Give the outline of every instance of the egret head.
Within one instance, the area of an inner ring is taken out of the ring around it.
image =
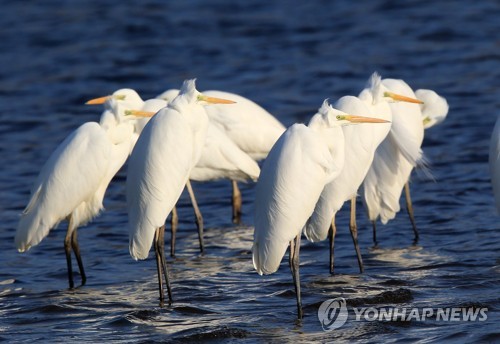
[[[418,89],[415,93],[418,98],[423,100],[424,104],[420,105],[424,127],[426,129],[431,127],[442,122],[446,117],[449,110],[449,106],[445,98],[438,95],[435,91],[431,90],[423,89]]]
[[[129,105],[133,106],[139,104],[142,106],[143,101],[136,91],[132,89],[124,88],[126,89],[121,89],[116,91],[111,95],[95,98],[90,100],[85,103],[87,105],[92,105],[105,104],[105,103],[113,100],[117,101],[124,102],[125,105]]]
[[[384,91],[383,95],[386,100],[391,103],[392,102],[406,102],[418,104],[423,104],[423,101],[413,98],[405,96],[391,92],[387,91]]]
[[[366,88],[361,93],[359,97],[363,99],[371,99],[371,103],[375,105],[381,102],[386,102],[390,103],[397,102],[406,102],[420,104],[424,103],[420,100],[391,92],[384,86],[381,76],[376,72],[374,72],[368,81]]]
[[[190,79],[184,81],[182,86],[177,97],[172,100],[169,104],[174,108],[183,103],[194,104],[194,103],[205,106],[211,104],[231,104],[235,103],[234,101],[206,96],[199,92],[196,88],[195,83],[196,79]]]
[[[340,110],[334,108],[328,103],[328,99],[326,99],[321,106],[318,111],[318,115],[313,116],[310,123],[315,123],[312,125],[319,125],[321,121],[324,126],[332,127],[337,126],[341,126],[353,124],[364,123],[389,123],[389,121],[377,118],[368,117],[351,115],[344,112]]]
[[[126,116],[130,116],[131,118],[135,117],[148,118],[152,117],[161,109],[167,106],[169,104],[165,100],[159,99],[150,99],[145,101],[141,109],[134,109],[126,110],[125,113]]]
[[[385,120],[377,118],[351,115],[343,113],[339,114],[335,117],[337,121],[343,125],[353,124],[366,123],[390,123],[390,121]]]
[[[88,105],[104,104],[105,110],[103,114],[104,117],[108,117],[110,112],[114,116],[116,121],[119,123],[123,121],[131,120],[136,118],[126,116],[126,111],[133,109],[139,109],[143,107],[144,102],[135,90],[126,88],[115,91],[112,95],[106,96],[92,99],[85,103]],[[109,113],[106,115],[104,114]]]

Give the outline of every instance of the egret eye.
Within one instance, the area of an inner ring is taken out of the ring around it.
[[[118,100],[124,100],[126,99],[126,95],[115,95],[114,98]]]
[[[338,115],[336,117],[337,120],[343,120],[345,117],[346,116]]]

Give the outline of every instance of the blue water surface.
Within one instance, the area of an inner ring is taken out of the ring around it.
[[[4,0],[0,14],[0,159],[0,207],[3,223],[0,233],[0,339],[12,342],[169,342],[189,340],[200,342],[264,341],[297,342],[328,341],[351,342],[490,342],[499,341],[500,220],[495,211],[487,164],[489,141],[493,125],[500,112],[500,4],[496,0],[474,1],[270,1],[258,0],[236,1],[211,0],[169,1],[24,1]],[[310,119],[325,98],[335,99],[348,94],[358,94],[373,70],[385,77],[405,79],[413,88],[432,88],[447,99],[451,108],[446,122],[425,132],[424,147],[435,181],[418,172],[412,177],[412,193],[421,240],[413,246],[411,226],[403,210],[390,224],[378,227],[379,246],[373,247],[370,225],[362,209],[357,217],[366,272],[359,274],[348,228],[348,210],[338,213],[335,277],[328,274],[328,243],[303,243],[301,254],[302,293],[305,315],[303,322],[296,322],[295,293],[286,260],[276,274],[262,277],[255,272],[251,260],[254,184],[243,184],[243,226],[231,224],[230,182],[194,183],[206,224],[206,255],[199,256],[196,230],[187,195],[181,197],[177,257],[169,260],[175,304],[161,309],[158,303],[155,259],[135,263],[129,256],[125,194],[125,168],[121,170],[111,184],[105,198],[106,211],[78,233],[88,280],[86,286],[69,291],[63,245],[65,226],[64,222],[39,245],[23,255],[16,251],[13,240],[19,216],[28,201],[31,185],[51,152],[73,130],[86,121],[97,121],[102,109],[83,105],[86,100],[126,87],[135,88],[145,100],[171,88],[178,88],[184,79],[196,77],[199,90],[218,89],[241,94],[261,104],[287,126]],[[325,300],[343,296],[351,306],[446,307],[489,308],[486,322],[446,322],[437,320],[401,322],[355,321],[352,314],[344,327],[325,333],[317,317],[318,306]]]

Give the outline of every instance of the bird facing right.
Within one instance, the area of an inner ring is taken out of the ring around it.
[[[138,140],[130,157],[126,184],[127,204],[129,219],[129,249],[131,256],[135,259],[146,259],[153,243],[155,248],[160,296],[160,304],[164,301],[162,274],[165,278],[170,304],[172,299],[164,250],[164,238],[165,220],[178,200],[193,168],[199,160],[206,136],[208,124],[208,117],[203,106],[212,103],[222,103],[229,104],[233,102],[206,96],[196,90],[194,80],[186,80],[183,85],[178,96],[162,109],[147,123]]]
[[[375,126],[362,125],[356,126],[346,126],[342,128],[346,139],[346,155],[344,167],[339,176],[325,187],[311,217],[308,221],[305,230],[306,237],[311,241],[315,242],[323,240],[328,236],[330,240],[330,272],[334,274],[334,239],[336,234],[335,217],[346,201],[351,201],[351,213],[349,227],[355,248],[360,272],[363,272],[363,263],[357,238],[356,213],[356,198],[357,192],[367,173],[373,160],[375,151],[378,146],[389,133],[391,126],[392,114],[388,103],[395,101],[417,102],[413,99],[389,92],[382,83],[380,75],[374,73],[369,80],[367,87],[360,93],[359,97],[345,96],[336,101],[335,107],[348,113],[357,114],[370,114],[370,116],[385,120],[386,123]]]
[[[344,137],[341,126],[351,123],[374,122],[384,122],[380,120],[349,115],[333,108],[325,101],[308,125],[294,124],[281,136],[271,150],[263,165],[256,189],[254,242],[253,247],[253,264],[259,274],[272,274],[278,269],[287,248],[290,244],[290,265],[295,287],[297,300],[298,318],[302,318],[302,310],[300,293],[299,260],[300,239],[303,227],[312,213],[324,186],[339,174],[344,164]]]

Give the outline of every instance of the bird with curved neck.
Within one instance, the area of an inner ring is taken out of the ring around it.
[[[183,84],[178,96],[162,109],[146,124],[134,148],[129,161],[126,186],[128,215],[129,219],[129,250],[131,255],[135,260],[147,258],[151,247],[154,243],[157,266],[160,300],[160,304],[164,302],[163,280],[162,274],[165,279],[169,301],[173,302],[164,250],[164,240],[165,220],[174,207],[178,200],[193,168],[200,158],[207,132],[208,117],[203,106],[218,103],[231,104],[231,101],[206,96],[197,91],[195,85],[195,80],[186,80]],[[203,233],[199,233],[200,239]]]
[[[421,147],[424,135],[424,128],[419,104],[406,102],[393,102],[389,104],[392,115],[392,124],[389,133],[376,149],[372,164],[363,182],[361,195],[373,228],[373,239],[375,244],[377,243],[376,234],[376,221],[379,216],[383,224],[395,217],[400,208],[399,202],[402,191],[409,179],[412,169],[418,165],[425,166],[425,161]],[[416,98],[415,92],[402,80],[398,79],[383,79],[382,84],[389,90],[412,98]],[[416,242],[418,238],[418,232],[415,221],[408,186],[406,192],[407,208]]]
[[[343,131],[346,143],[345,161],[344,166],[338,177],[325,186],[317,203],[314,212],[305,227],[305,235],[309,240],[314,242],[324,240],[328,236],[330,240],[330,272],[334,274],[334,240],[336,233],[335,216],[346,201],[351,201],[351,213],[349,226],[356,252],[360,271],[363,272],[363,264],[357,238],[356,211],[356,198],[357,192],[365,177],[373,161],[375,150],[388,134],[391,128],[392,114],[388,102],[399,101],[418,102],[418,100],[393,93],[386,89],[381,82],[381,77],[375,72],[369,80],[367,86],[358,97],[350,96],[344,96],[335,103],[335,108],[351,114],[365,114],[385,121],[385,123],[375,126],[362,125],[352,126],[343,126]]]
[[[20,219],[16,233],[15,242],[19,251],[23,252],[38,244],[60,222],[66,219],[68,223],[67,233],[64,241],[70,289],[74,287],[71,253],[72,250],[76,257],[83,285],[87,282],[77,237],[77,228],[91,221],[103,208],[103,200],[105,192],[111,180],[125,162],[133,145],[133,134],[136,117],[124,115],[127,108],[134,108],[141,105],[142,100],[136,92],[130,89],[121,89],[108,96],[90,100],[88,104],[105,104],[105,110],[101,116],[100,123],[88,122],[82,125],[72,133],[56,148],[43,167],[34,184],[30,200]]]
[[[257,181],[260,171],[259,165],[249,155],[244,152],[214,123],[209,121],[207,129],[207,135],[200,158],[195,166],[191,171],[188,182],[186,184],[194,211],[196,222],[199,232],[203,232],[203,217],[198,205],[193,188],[190,181],[204,182],[225,179],[229,179],[242,182],[253,181]],[[160,99],[149,99],[141,110],[130,112],[136,115],[152,116],[154,114],[149,111],[155,112],[168,104],[166,100]],[[173,207],[171,214],[171,256],[175,256],[176,235],[178,223],[178,217],[176,207]],[[139,135],[146,123],[152,117],[146,117],[137,120],[136,131]],[[200,250],[203,254],[203,244],[200,240]],[[217,106],[225,107],[223,105],[211,105],[208,109]],[[174,93],[178,95],[178,90]],[[237,104],[229,106],[230,108]]]
[[[378,119],[349,115],[332,107],[325,101],[316,115],[314,115],[308,125],[296,124],[287,129],[272,148],[263,165],[256,190],[254,243],[252,248],[254,266],[259,274],[272,274],[278,269],[286,250],[290,245],[290,266],[295,287],[297,300],[298,318],[302,318],[299,269],[299,252],[302,229],[313,212],[325,185],[335,179],[342,170],[344,163],[345,142],[342,126],[353,123],[381,123],[386,122]]]
[[[400,210],[400,200],[403,190],[405,194],[406,208],[414,233],[414,244],[418,241],[419,235],[414,215],[410,191],[410,176],[413,169],[418,166],[427,171],[427,163],[421,148],[424,137],[424,129],[441,122],[446,117],[448,110],[448,105],[445,99],[432,90],[418,90],[414,92],[403,80],[395,79],[383,79],[382,83],[390,90],[409,97],[417,98],[423,103],[415,104],[402,102],[390,103],[391,110],[393,115],[393,122],[390,133],[379,146],[376,151],[373,163],[364,181],[361,195],[373,228],[373,241],[377,245],[376,228],[376,221],[379,217],[383,225],[393,219]]]

